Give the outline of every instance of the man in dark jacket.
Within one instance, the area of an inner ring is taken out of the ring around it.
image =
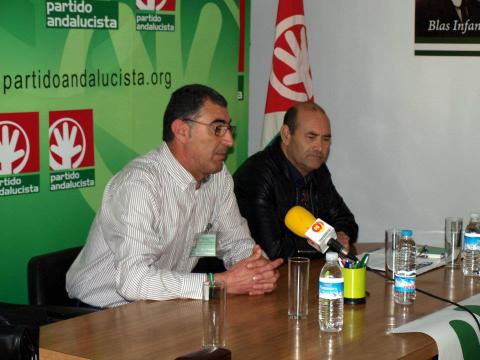
[[[247,159],[234,175],[235,193],[241,213],[247,220],[253,237],[272,260],[279,257],[286,259],[292,256],[301,256],[316,257],[321,255],[309,245],[306,240],[295,235],[284,226],[284,219],[287,212],[292,206],[299,205],[305,207],[317,218],[321,218],[335,228],[339,241],[348,248],[350,244],[356,241],[358,228],[353,215],[336,190],[325,162],[328,157],[331,139],[330,123],[325,111],[319,106],[311,102],[297,104],[286,112],[280,134],[269,146]]]

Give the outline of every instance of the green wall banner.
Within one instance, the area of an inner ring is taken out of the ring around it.
[[[202,83],[213,87],[227,98],[233,123],[238,126],[235,146],[227,159],[227,165],[232,172],[247,158],[248,84],[248,53],[250,0],[32,0],[0,2],[0,161],[0,301],[27,303],[26,270],[28,260],[33,256],[83,244],[108,180],[133,158],[161,144],[163,111],[173,90],[187,83]]]

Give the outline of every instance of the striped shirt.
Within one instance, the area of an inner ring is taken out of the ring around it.
[[[212,225],[211,231],[217,232],[217,256],[222,258],[227,269],[237,262],[251,254],[254,244],[245,219],[241,217],[233,191],[233,180],[225,166],[217,173],[212,175],[196,190],[197,181],[176,159],[164,142],[160,147],[134,160],[110,180],[106,187],[100,208],[91,227],[86,244],[66,275],[68,296],[97,307],[113,307],[132,301],[143,299],[165,300],[175,298],[187,298],[202,299],[202,282],[206,280],[206,275],[190,273],[199,259],[190,255],[196,234],[203,232],[208,224]]]

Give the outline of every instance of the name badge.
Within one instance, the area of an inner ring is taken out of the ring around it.
[[[216,232],[209,232],[211,226],[209,223],[210,227],[207,225],[206,231],[197,234],[194,239],[194,245],[189,256],[194,257],[216,257]]]

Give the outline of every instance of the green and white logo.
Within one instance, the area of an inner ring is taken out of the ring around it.
[[[136,0],[136,7],[137,11],[136,16],[136,31],[154,31],[171,32],[175,31],[175,17],[174,13],[176,6],[176,0]]]
[[[118,2],[116,1],[71,0],[54,0],[50,1],[46,1],[46,24],[48,28],[63,28],[86,29],[118,29]]]

